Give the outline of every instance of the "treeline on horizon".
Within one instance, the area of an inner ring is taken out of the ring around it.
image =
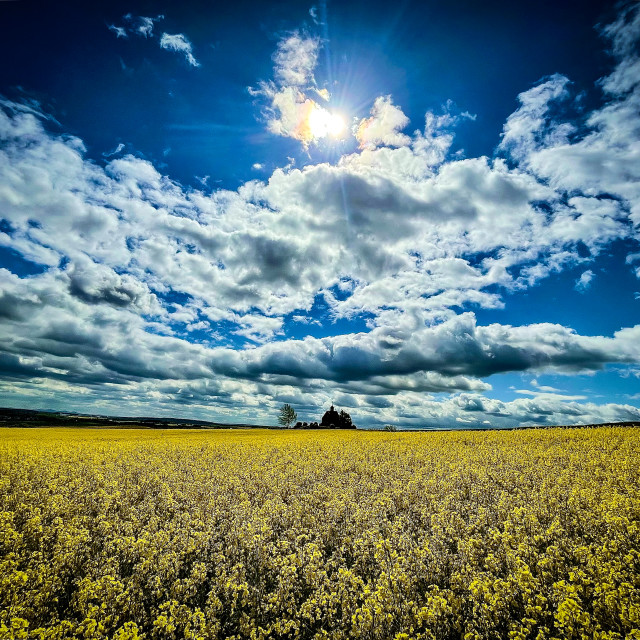
[[[70,412],[24,409],[0,407],[0,428],[33,428],[56,427],[79,428],[164,429],[227,429],[231,428],[244,429],[282,429],[281,426],[240,423],[220,423],[201,420],[186,420],[178,418],[166,418],[137,416],[108,416]],[[394,425],[382,425],[377,428],[363,428],[367,430],[378,431],[437,431],[441,430],[472,431],[483,431],[562,428],[572,429],[606,427],[640,427],[639,421],[622,421],[601,423],[564,425],[532,425],[509,427],[480,426],[451,429],[443,425],[426,425],[422,427],[406,427]],[[345,428],[326,426],[316,422],[298,422],[292,427],[299,429],[318,429]],[[347,428],[356,429],[353,424]]]

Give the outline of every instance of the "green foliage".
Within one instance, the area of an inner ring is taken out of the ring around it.
[[[297,418],[297,414],[291,405],[285,404],[281,407],[278,419],[279,424],[284,426],[288,428],[288,427],[296,422]]]

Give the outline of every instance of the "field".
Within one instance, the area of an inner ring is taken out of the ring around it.
[[[266,638],[464,639],[495,638],[640,638],[640,430],[631,428],[421,433],[237,431],[183,431],[48,429],[0,429],[0,638],[91,638],[127,639]]]

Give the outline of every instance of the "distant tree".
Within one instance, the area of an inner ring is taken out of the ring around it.
[[[278,423],[288,428],[291,424],[295,423],[297,419],[297,415],[294,409],[289,404],[285,404],[280,408],[280,413],[278,419]]]
[[[388,424],[384,426],[384,431],[390,432],[394,432],[397,431],[397,427],[394,425]]]
[[[345,411],[341,409],[339,416],[339,428],[352,428],[353,426],[352,420],[349,414]]]

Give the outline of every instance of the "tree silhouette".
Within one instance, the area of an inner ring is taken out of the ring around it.
[[[339,416],[339,428],[353,428],[352,420],[349,414],[345,411],[341,409]]]

